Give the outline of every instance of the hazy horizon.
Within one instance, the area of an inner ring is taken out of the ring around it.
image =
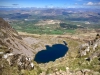
[[[100,6],[100,0],[94,0],[96,1],[92,0],[68,0],[70,1],[64,0],[1,0],[0,4],[0,8],[24,8],[28,7],[29,8],[33,7],[40,8],[99,8]]]

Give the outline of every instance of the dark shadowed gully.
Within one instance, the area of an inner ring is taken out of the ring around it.
[[[68,50],[67,43],[65,41],[63,41],[64,42],[64,44],[54,44],[54,45],[52,45],[52,47],[49,46],[49,45],[46,45],[46,50],[41,50],[41,51],[37,53],[34,59],[37,63],[46,63],[50,61],[55,61],[57,59],[64,56]],[[65,45],[64,45],[65,44]]]

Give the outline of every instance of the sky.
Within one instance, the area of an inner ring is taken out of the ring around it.
[[[21,7],[19,8],[24,7],[30,7],[45,8],[100,8],[100,0],[0,0],[0,7],[10,7],[8,8],[12,7],[16,8],[17,7]]]

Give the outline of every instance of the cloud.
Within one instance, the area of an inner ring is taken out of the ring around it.
[[[17,6],[20,4],[13,4],[11,5]]]
[[[0,8],[11,8],[13,6],[0,6]]]
[[[75,3],[75,5],[78,5],[78,3]]]
[[[20,7],[18,5],[20,4],[13,4],[11,5],[7,6],[9,5],[0,5],[0,8],[15,8]]]
[[[19,7],[19,4],[13,4],[9,5],[0,5],[0,8],[14,8]]]
[[[92,6],[100,6],[100,2],[96,3],[90,2],[87,3],[83,5]]]
[[[94,5],[94,3],[92,2],[88,2],[87,5]]]

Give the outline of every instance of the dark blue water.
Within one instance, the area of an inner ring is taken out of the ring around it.
[[[38,63],[46,63],[50,61],[54,61],[59,58],[64,56],[68,50],[68,49],[67,45],[64,41],[65,45],[63,44],[55,44],[51,46],[53,47],[51,47],[48,45],[46,45],[46,50],[42,50],[36,54],[35,59],[34,57],[34,61],[36,61]]]

